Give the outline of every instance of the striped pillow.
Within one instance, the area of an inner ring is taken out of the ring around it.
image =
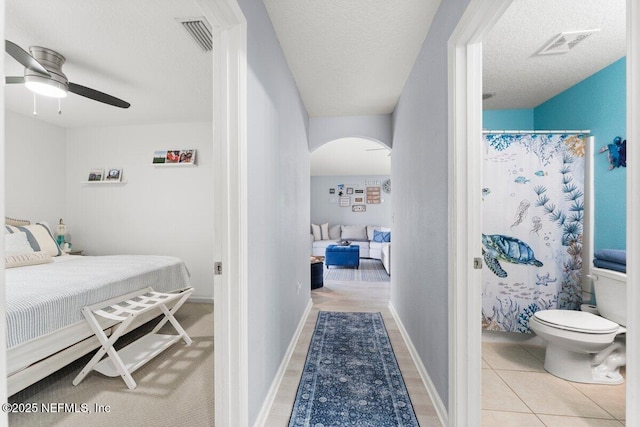
[[[46,252],[40,251],[38,252],[25,252],[27,253],[9,255],[5,256],[5,268],[11,268],[48,263],[52,262],[50,255]]]
[[[44,251],[53,257],[62,255],[62,251],[46,226],[38,223],[25,226],[13,226],[5,225],[6,233],[17,233],[22,232],[26,233],[28,241],[34,252]]]
[[[5,217],[5,223],[6,225],[17,226],[22,226],[29,225],[31,224],[29,220],[23,219],[17,219],[13,218]]]
[[[18,254],[29,252],[34,252],[30,245],[28,241],[26,233],[22,232],[16,233],[5,233],[5,255]]]

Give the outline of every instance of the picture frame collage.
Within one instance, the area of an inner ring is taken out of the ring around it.
[[[329,188],[329,192],[330,196],[329,201],[332,204],[337,204],[341,207],[351,207],[352,212],[366,212],[367,208],[367,204],[380,204],[381,202],[380,186],[367,186],[366,189],[361,188],[357,185],[351,185],[339,184],[334,187]],[[368,180],[366,184],[370,183]]]

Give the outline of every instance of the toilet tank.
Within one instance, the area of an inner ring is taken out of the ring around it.
[[[605,318],[626,327],[626,301],[627,297],[626,284],[626,274],[616,271],[598,268],[593,267],[590,272],[589,277],[592,281],[594,291],[596,300],[596,305],[600,315]]]

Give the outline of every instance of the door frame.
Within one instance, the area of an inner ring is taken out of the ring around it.
[[[481,418],[481,271],[473,268],[474,258],[481,258],[481,213],[480,194],[477,183],[481,182],[482,170],[481,136],[482,124],[482,40],[513,0],[471,0],[449,41],[449,207],[451,219],[449,261],[449,352],[451,362],[449,368],[449,426],[476,425]],[[640,112],[640,5],[633,0],[627,0],[627,139],[640,142],[640,124],[633,122],[634,113]],[[640,253],[640,200],[632,196],[640,193],[640,149],[628,151],[627,192],[627,249],[629,258],[636,259]],[[627,286],[627,327],[629,331],[627,335],[627,360],[640,360],[640,310],[635,310],[634,302],[640,301],[640,290],[633,286]],[[633,402],[640,398],[640,370],[633,364],[626,369],[626,401]],[[640,406],[626,404],[626,422],[632,425],[640,424]],[[640,275],[640,264],[632,261],[627,268],[627,283],[635,283]]]
[[[214,329],[215,425],[248,427],[248,370],[247,249],[247,109],[247,22],[236,0],[196,0],[206,16],[213,25],[213,108],[214,202],[214,262],[221,262],[221,274],[214,274]]]

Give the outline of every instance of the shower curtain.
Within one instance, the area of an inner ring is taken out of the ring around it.
[[[482,194],[483,201],[482,250],[485,265],[483,269],[482,307],[483,329],[516,332],[529,332],[529,319],[536,311],[546,309],[579,309],[582,299],[581,295],[583,218],[584,214],[585,139],[583,135],[549,134],[518,134],[490,133],[484,135],[483,183]]]

